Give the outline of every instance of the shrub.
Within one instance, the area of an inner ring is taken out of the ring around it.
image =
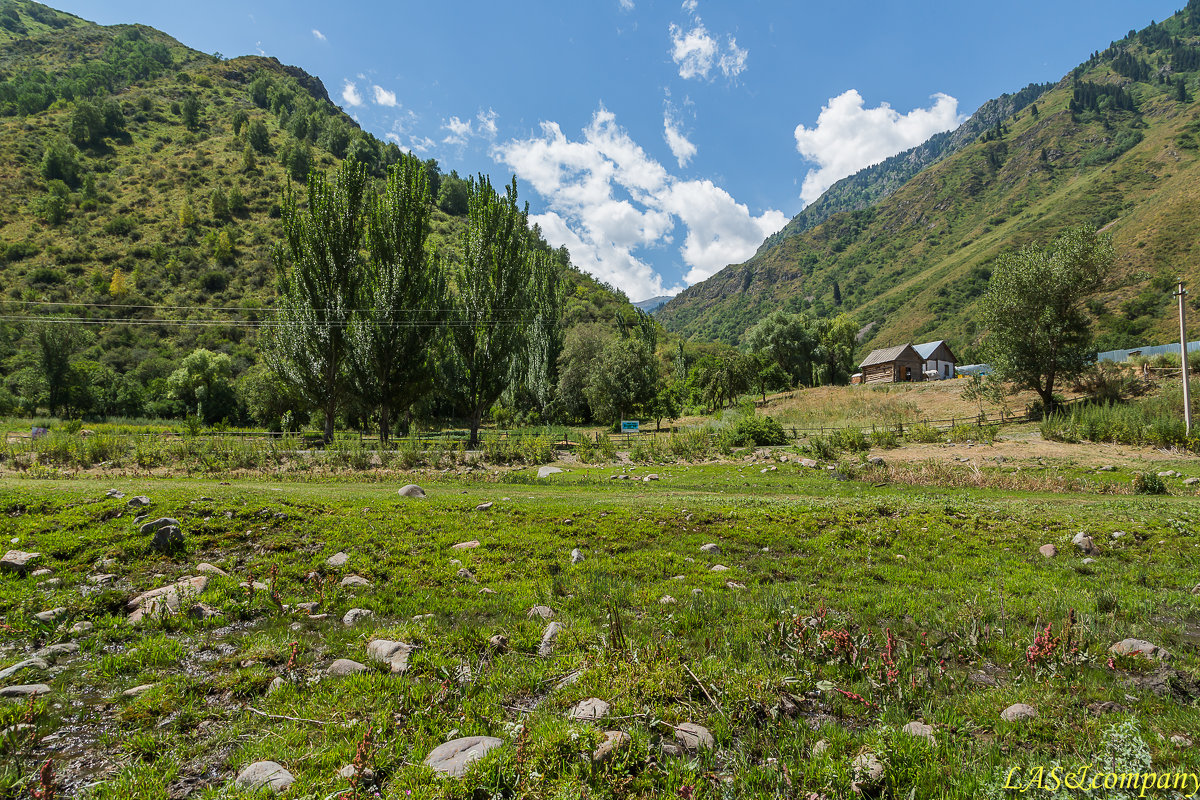
[[[879,448],[890,449],[898,447],[900,443],[899,435],[892,429],[876,429],[871,432],[869,439],[871,446]]]
[[[906,439],[911,442],[924,443],[939,443],[943,441],[943,435],[941,431],[925,423],[921,423],[909,428],[905,435]]]
[[[743,416],[732,429],[732,443],[736,446],[764,446],[783,445],[787,443],[787,437],[781,425],[770,416]]]
[[[1165,481],[1154,473],[1148,472],[1143,472],[1134,474],[1132,481],[1133,490],[1136,494],[1151,495],[1158,495],[1167,494],[1167,487]]]
[[[867,439],[859,428],[843,428],[833,432],[830,438],[831,443],[835,450],[841,451],[846,450],[856,452],[864,451],[868,449]]]
[[[817,436],[812,436],[807,439],[804,445],[801,446],[801,450],[815,459],[830,460],[837,458],[837,451],[829,437]]]

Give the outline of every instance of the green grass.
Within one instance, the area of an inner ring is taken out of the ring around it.
[[[277,759],[298,777],[293,796],[325,798],[349,785],[335,775],[371,728],[370,752],[384,797],[470,797],[474,792],[539,797],[740,796],[848,796],[854,755],[868,747],[886,763],[889,797],[977,797],[1012,767],[1082,762],[1103,750],[1105,732],[1130,719],[1159,769],[1200,769],[1196,754],[1160,738],[1200,728],[1196,699],[1160,697],[1145,687],[1153,669],[1131,658],[1107,666],[1107,646],[1126,636],[1146,637],[1174,653],[1168,672],[1182,688],[1198,678],[1195,507],[1187,498],[1020,493],[833,482],[824,473],[781,462],[767,474],[752,464],[659,467],[660,482],[609,481],[610,470],[582,468],[537,482],[529,469],[464,478],[421,478],[430,498],[414,502],[396,497],[396,484],[134,479],[0,482],[0,510],[17,548],[39,551],[63,585],[39,590],[34,579],[0,574],[0,635],[12,664],[83,618],[97,624],[58,676],[23,675],[9,682],[47,679],[56,694],[33,705],[3,701],[0,724],[31,716],[41,737],[61,730],[118,766],[91,775],[81,754],[56,761],[66,788],[98,781],[89,797],[156,798],[183,785],[198,787],[197,797],[240,796],[222,788],[241,767],[259,758]],[[127,627],[120,614],[128,597],[191,573],[201,560],[226,569],[197,600],[224,613],[203,623],[181,614]],[[420,761],[453,733],[498,735],[506,743],[459,781],[437,779]],[[103,496],[110,487],[152,498],[149,514],[180,519],[188,550],[172,557],[151,552],[122,501]],[[370,638],[392,638],[420,645],[403,677],[378,668],[350,678],[321,677],[336,657],[362,661]],[[0,746],[0,776],[16,791],[53,745],[18,738]],[[708,725],[718,747],[693,759],[664,756],[659,745],[683,720]],[[1074,650],[1029,668],[1024,653],[1047,624],[1061,637],[1072,609]],[[250,575],[266,583],[274,565],[281,603],[321,602],[322,622],[278,610],[267,595],[237,586]],[[525,617],[531,605],[550,604],[565,627],[553,657],[535,656],[544,622]],[[609,700],[613,719],[598,727],[567,721],[566,710],[589,695]],[[590,764],[601,727],[628,731],[633,745],[605,765]],[[1039,719],[1023,725],[1000,722],[998,713],[1013,701],[1037,706]],[[1104,552],[1085,566],[1069,541],[1078,530],[1091,534]],[[102,558],[114,558],[118,584],[98,590],[87,579]],[[911,718],[935,725],[935,746],[898,733]],[[61,629],[36,623],[31,613],[59,605],[70,609]],[[338,620],[352,606],[373,610],[376,619],[348,629]],[[370,590],[340,589],[339,578],[352,572],[372,581]],[[1128,710],[1097,716],[1086,706],[1109,699]],[[890,631],[896,675],[890,680],[882,664]],[[323,564],[338,550],[352,557],[342,571]],[[147,682],[157,686],[132,700],[119,693]],[[1056,543],[1062,555],[1045,561],[1036,548]],[[459,579],[453,558],[473,572],[478,584]],[[968,680],[981,671],[998,678],[994,688]],[[488,646],[494,633],[509,639],[504,653]],[[706,542],[720,543],[720,556],[699,551]],[[473,538],[478,550],[449,549]],[[265,694],[277,675],[286,686]],[[813,758],[819,738],[831,747]],[[572,565],[573,547],[587,557]]]

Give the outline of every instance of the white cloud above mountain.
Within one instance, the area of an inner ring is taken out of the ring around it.
[[[697,153],[697,146],[688,139],[681,129],[681,124],[672,107],[668,104],[664,112],[664,138],[681,169],[686,166]]]
[[[355,83],[347,79],[344,83],[343,89],[341,95],[344,103],[350,107],[358,107],[364,104],[363,96]]]
[[[955,128],[964,120],[958,113],[958,100],[944,93],[933,94],[931,107],[914,109],[906,114],[899,113],[886,102],[868,109],[858,90],[850,89],[828,101],[821,111],[814,127],[797,126],[794,133],[797,151],[818,166],[807,173],[801,189],[801,198],[806,206],[819,198],[832,184],[864,168],[924,142],[932,135]]]
[[[739,47],[733,35],[718,37],[710,32],[699,17],[697,0],[685,0],[681,8],[692,18],[683,25],[671,23],[668,29],[671,42],[671,56],[678,69],[680,77],[686,80],[690,79],[711,80],[718,71],[729,79],[734,79],[744,71],[749,54],[747,50]]]
[[[763,239],[783,226],[788,217],[773,209],[756,216],[721,188],[706,180],[680,180],[644,151],[617,122],[615,115],[601,106],[578,140],[568,139],[556,122],[542,122],[540,136],[506,142],[493,148],[493,156],[546,199],[548,211],[532,218],[552,245],[566,245],[578,267],[626,292],[634,300],[679,292],[683,285],[666,283],[645,259],[645,251],[675,245],[674,229],[679,222],[686,229],[683,245],[676,251],[689,269],[684,279],[687,284],[702,280],[729,264],[740,262],[751,256]]]
[[[378,85],[373,85],[372,89],[374,101],[377,105],[388,107],[396,107],[398,103],[395,92],[389,91]]]

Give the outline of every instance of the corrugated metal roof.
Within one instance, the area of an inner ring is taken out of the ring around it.
[[[929,357],[939,346],[944,344],[944,340],[939,340],[915,345],[913,347],[923,360],[928,360]]]
[[[877,364],[893,362],[907,350],[911,350],[912,346],[908,344],[904,344],[888,348],[873,350],[860,365],[860,368]]]

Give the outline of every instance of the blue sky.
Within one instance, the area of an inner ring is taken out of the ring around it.
[[[634,300],[677,291],[753,254],[759,243],[835,180],[954,126],[988,99],[1031,83],[1056,80],[1113,39],[1174,13],[1184,0],[1008,0],[1004,3],[743,0],[739,2],[619,0],[497,2],[315,2],[311,0],[208,0],[200,4],[151,0],[51,0],[54,6],[99,23],[139,22],[159,28],[195,49],[232,56],[263,52],[322,78],[334,100],[369,130],[463,175],[485,171],[499,184],[515,172],[521,194],[552,244],[567,244],[576,265],[622,289]]]

